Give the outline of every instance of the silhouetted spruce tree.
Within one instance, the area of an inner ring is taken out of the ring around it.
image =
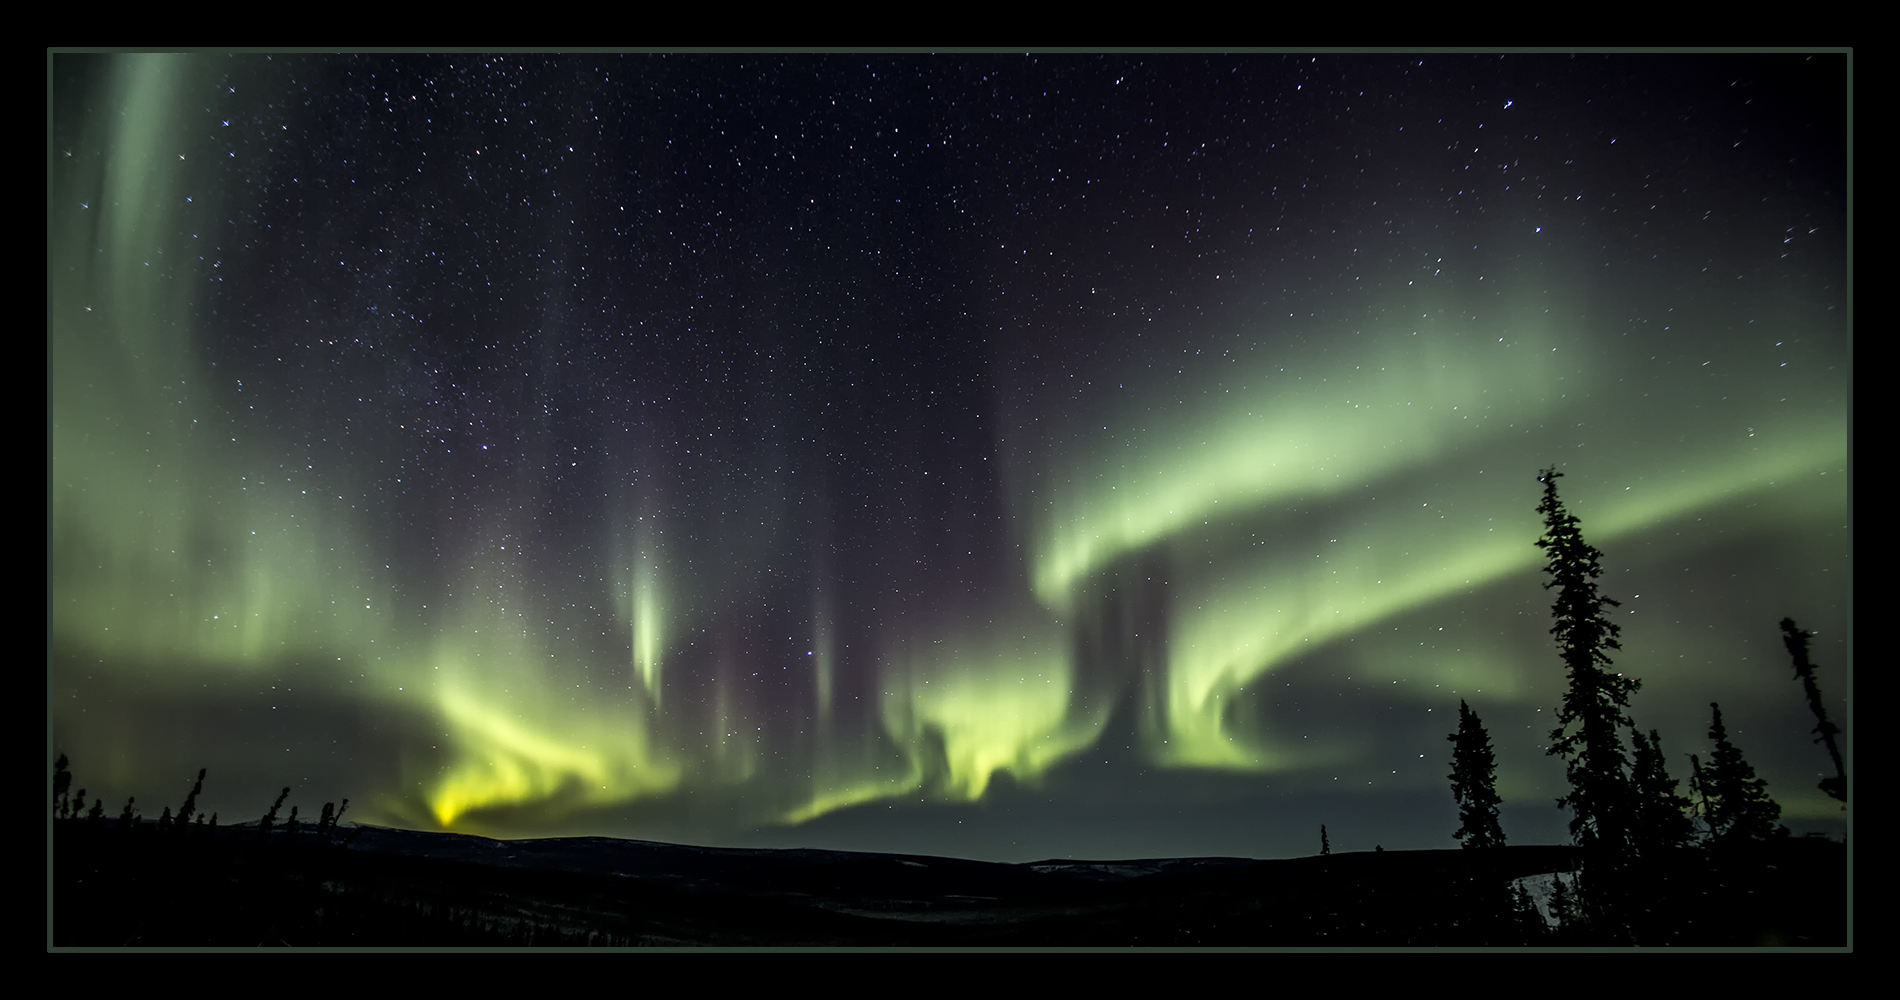
[[[160,833],[165,833],[170,831],[172,827],[172,814],[168,805],[163,808],[161,816],[158,822],[158,829]]]
[[[1449,776],[1453,798],[1460,804],[1461,827],[1452,835],[1467,849],[1485,849],[1505,846],[1505,839],[1499,823],[1498,805],[1500,800],[1495,791],[1495,756],[1488,735],[1476,713],[1461,699],[1458,731],[1446,738],[1454,743],[1453,770]]]
[[[1544,569],[1552,578],[1543,585],[1559,592],[1552,609],[1556,625],[1552,627],[1569,679],[1548,753],[1565,757],[1571,792],[1557,803],[1572,810],[1571,834],[1586,854],[1618,866],[1629,852],[1630,798],[1626,756],[1619,730],[1634,725],[1628,714],[1630,696],[1641,686],[1636,679],[1607,671],[1612,662],[1606,651],[1620,649],[1620,629],[1602,610],[1620,603],[1599,593],[1596,580],[1601,574],[1602,552],[1585,542],[1577,519],[1568,513],[1559,498],[1554,479],[1562,476],[1551,467],[1539,475],[1545,491],[1537,511],[1545,517],[1545,534],[1534,543],[1550,557]]]
[[[131,796],[123,808],[120,818],[121,829],[128,832],[137,826],[139,818],[135,809],[135,796]]]
[[[1836,739],[1841,730],[1828,719],[1821,694],[1814,676],[1814,666],[1809,660],[1808,644],[1814,633],[1799,629],[1791,618],[1785,618],[1779,623],[1784,635],[1784,643],[1793,658],[1796,677],[1802,682],[1811,710],[1817,719],[1816,742],[1824,742],[1836,769],[1836,775],[1821,779],[1818,787],[1831,797],[1845,804],[1847,798],[1843,758]]]
[[[89,827],[96,829],[103,821],[104,811],[102,798],[96,798],[93,805],[85,817]]]
[[[1330,847],[1326,827],[1322,823],[1321,830],[1321,834],[1322,844],[1321,855],[1330,855]]]
[[[1710,764],[1702,776],[1708,803],[1708,820],[1711,843],[1717,846],[1729,846],[1766,840],[1775,834],[1781,808],[1768,796],[1765,780],[1758,778],[1740,750],[1728,738],[1718,703],[1711,702],[1713,716],[1709,737],[1715,744]]]
[[[68,794],[72,780],[72,775],[69,770],[69,759],[63,752],[57,758],[54,768],[54,780],[53,805],[56,817],[63,817],[70,810]]]
[[[260,821],[260,839],[266,839],[275,821],[277,812],[289,794],[290,788],[285,786],[280,795]]]
[[[294,843],[299,830],[298,811],[298,807],[293,805],[290,815],[285,825],[287,839]]]
[[[1658,732],[1652,728],[1646,737],[1639,731],[1633,732],[1634,753],[1632,788],[1634,808],[1632,825],[1633,843],[1639,854],[1665,854],[1693,845],[1696,833],[1690,816],[1692,804],[1678,789],[1678,781],[1668,775]]]

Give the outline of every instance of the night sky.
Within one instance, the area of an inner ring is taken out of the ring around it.
[[[201,808],[254,821],[285,784],[306,817],[347,796],[350,820],[509,837],[597,834],[703,844],[901,851],[991,859],[1317,854],[1322,822],[1336,851],[1456,848],[1448,740],[1464,698],[1491,731],[1511,843],[1567,843],[1563,762],[1543,753],[1566,679],[1551,638],[1536,510],[1546,465],[1604,561],[1639,727],[1658,729],[1674,776],[1707,752],[1711,700],[1798,832],[1846,829],[1777,622],[1810,628],[1827,707],[1852,742],[1847,58],[1843,55],[1015,55],[52,56],[49,99],[48,745],[114,817],[129,794],[153,820],[208,768]]]

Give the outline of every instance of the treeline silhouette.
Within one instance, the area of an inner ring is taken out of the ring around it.
[[[315,825],[301,819],[286,786],[258,819],[225,826],[196,808],[207,774],[200,769],[178,807],[147,823],[131,796],[112,822],[101,797],[87,803],[63,753],[54,764],[54,946],[318,945],[389,946],[720,944],[742,945],[1837,946],[1847,945],[1846,845],[1790,835],[1775,801],[1725,727],[1719,703],[1711,702],[1708,756],[1690,753],[1687,792],[1670,773],[1659,730],[1638,728],[1628,709],[1641,681],[1611,669],[1621,630],[1603,611],[1618,604],[1596,588],[1604,554],[1586,542],[1547,468],[1541,505],[1556,644],[1569,682],[1547,752],[1565,760],[1572,845],[1506,845],[1495,784],[1496,754],[1480,716],[1461,699],[1449,778],[1461,825],[1450,834],[1464,850],[1333,853],[1323,824],[1317,856],[1279,861],[1219,859],[1219,864],[1114,882],[1043,872],[1049,865],[895,861],[867,853],[817,865],[806,852],[782,852],[745,873],[673,883],[356,849],[363,826],[340,826],[350,800],[324,804]],[[1807,646],[1812,635],[1783,618],[1779,627],[1835,771],[1819,787],[1846,807],[1847,785],[1838,726],[1828,719]]]
[[[250,821],[234,826],[176,825],[165,835],[152,823],[89,822],[83,818],[56,821],[52,942],[56,946],[772,946],[1494,946],[1590,944],[1575,883],[1535,877],[1577,868],[1578,849],[1567,845],[1526,845],[1482,850],[1376,851],[1277,860],[1207,859],[1165,863],[1158,873],[1126,877],[1093,871],[1121,865],[1006,864],[823,851],[732,852],[608,840],[503,842],[357,826],[315,833]],[[1705,895],[1666,903],[1672,918],[1659,944],[1843,944],[1845,899],[1818,899],[1815,884],[1844,884],[1839,844],[1792,839],[1767,873],[1733,882],[1718,868],[1690,872]],[[1566,918],[1553,930],[1530,899],[1534,885],[1555,895],[1544,904]]]
[[[466,877],[417,881],[417,860],[350,850],[364,827],[340,825],[349,801],[325,802],[315,825],[301,820],[296,805],[281,823],[277,819],[291,791],[287,786],[256,820],[225,826],[195,809],[207,774],[201,768],[176,814],[167,805],[156,822],[143,819],[133,796],[115,820],[107,820],[102,800],[85,809],[85,789],[68,795],[73,776],[64,753],[55,763],[52,944],[56,946],[441,946],[578,945],[627,943],[606,934],[512,916],[473,890],[459,895],[451,888]]]
[[[1725,728],[1719,703],[1711,702],[1709,763],[1692,753],[1687,796],[1669,773],[1658,730],[1641,730],[1628,712],[1641,680],[1613,670],[1609,651],[1620,649],[1620,628],[1603,611],[1619,603],[1597,589],[1604,554],[1584,540],[1579,519],[1567,512],[1555,485],[1562,472],[1542,470],[1544,532],[1534,543],[1547,554],[1545,589],[1555,590],[1552,631],[1569,682],[1546,753],[1564,757],[1570,792],[1555,803],[1572,814],[1569,826],[1580,864],[1574,878],[1556,878],[1549,908],[1558,925],[1549,935],[1562,943],[1604,945],[1681,943],[1686,924],[1720,911],[1758,910],[1748,896],[1789,895],[1792,909],[1845,907],[1845,886],[1824,867],[1811,887],[1785,886],[1787,859],[1823,848],[1776,846],[1791,834],[1779,821],[1781,810]],[[1479,716],[1461,699],[1458,731],[1447,737],[1454,745],[1450,791],[1460,807],[1461,826],[1452,834],[1467,850],[1497,850],[1506,844],[1498,819],[1494,752]],[[1818,786],[1844,806],[1848,795],[1844,764],[1837,740],[1842,730],[1828,719],[1807,650],[1810,634],[1785,617],[1779,624],[1816,722],[1816,743],[1825,743],[1836,772]],[[1513,897],[1508,906],[1521,913],[1524,901]]]

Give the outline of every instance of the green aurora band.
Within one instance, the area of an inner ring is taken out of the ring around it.
[[[91,207],[51,235],[51,639],[56,664],[97,663],[107,674],[183,691],[225,678],[293,672],[335,697],[422,716],[435,735],[387,766],[389,781],[360,808],[364,820],[460,830],[572,832],[601,810],[699,792],[728,797],[740,824],[801,823],[849,806],[887,799],[981,800],[999,771],[1030,783],[1100,741],[1118,704],[1132,700],[1145,758],[1156,766],[1284,773],[1334,766],[1352,750],[1288,739],[1248,706],[1283,666],[1442,602],[1537,576],[1534,470],[1554,437],[1535,428],[1574,426],[1620,392],[1623,358],[1590,346],[1586,318],[1550,306],[1530,283],[1499,282],[1509,306],[1478,322],[1451,302],[1410,309],[1420,320],[1341,326],[1353,358],[1297,346],[1138,381],[1131,370],[1101,377],[1128,390],[1035,441],[1004,434],[1016,522],[1023,534],[1023,586],[1014,603],[865,637],[841,633],[824,587],[811,586],[810,704],[787,716],[747,692],[745,677],[762,667],[719,639],[719,608],[747,598],[746,573],[694,571],[663,541],[650,503],[627,501],[601,535],[627,662],[608,672],[543,626],[553,613],[530,587],[521,546],[458,553],[444,564],[461,568],[442,604],[409,614],[365,515],[335,486],[350,470],[290,467],[272,442],[251,440],[225,412],[242,408],[199,359],[188,290],[203,279],[194,243],[216,207],[183,199],[201,178],[178,136],[197,70],[183,57],[119,59],[113,91],[127,112],[99,122],[93,144],[110,152],[92,173],[56,174],[54,201]],[[1767,532],[1846,523],[1847,412],[1837,399],[1739,380],[1725,391],[1794,397],[1773,424],[1629,446],[1611,462],[1586,449],[1567,490],[1591,540],[1616,557],[1721,511]],[[1167,637],[1139,677],[1103,677],[1077,650],[1104,648],[1105,596],[1146,565],[1164,567],[1167,584],[1143,591]],[[1510,699],[1542,695],[1518,675],[1556,670],[1498,654],[1465,656],[1463,680]],[[877,702],[868,713],[846,714],[839,664],[849,643],[875,647]],[[663,696],[694,642],[719,672],[703,710]],[[1806,807],[1801,789],[1778,789],[1792,814]],[[56,704],[55,725],[82,725]]]
[[[1200,567],[1177,581],[1164,701],[1148,713],[1166,722],[1148,732],[1149,751],[1159,763],[1267,771],[1304,767],[1313,762],[1230,713],[1235,696],[1279,665],[1400,614],[1540,567],[1541,552],[1525,543],[1539,528],[1525,513],[1521,484],[1483,494],[1402,483],[1415,469],[1465,458],[1484,461],[1528,424],[1565,419],[1564,395],[1612,394],[1582,366],[1556,367],[1555,337],[1523,334],[1493,338],[1482,331],[1537,328],[1520,316],[1516,322],[1470,330],[1400,329],[1355,351],[1379,363],[1333,363],[1295,355],[1225,378],[1258,390],[1173,413],[1161,406],[1160,429],[1062,450],[1080,457],[1046,480],[1064,485],[1018,503],[1036,530],[1033,577],[1037,596],[1053,608],[1071,612],[1083,581],[1131,552],[1158,546],[1172,550],[1174,565]],[[1790,408],[1779,425],[1650,459],[1688,464],[1588,507],[1591,538],[1612,543],[1739,502],[1768,504],[1763,516],[1799,523],[1845,517],[1844,478],[1825,491],[1790,488],[1846,466],[1843,413]],[[1307,530],[1282,542],[1274,509],[1318,503],[1339,505],[1316,549]],[[1449,521],[1443,511],[1455,491],[1459,517]],[[1480,345],[1466,352],[1446,343],[1463,339]],[[1380,492],[1376,509],[1356,494]]]

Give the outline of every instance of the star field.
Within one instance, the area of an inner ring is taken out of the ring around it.
[[[49,160],[49,730],[98,794],[163,801],[206,766],[205,807],[244,817],[287,782],[305,805],[347,796],[362,821],[513,836],[598,834],[712,844],[899,850],[983,858],[1310,854],[1324,821],[1336,850],[1450,848],[1458,818],[1445,779],[1460,698],[1481,715],[1497,746],[1505,831],[1513,842],[1562,842],[1562,765],[1542,752],[1563,684],[1540,574],[1537,470],[1554,462],[1588,540],[1604,550],[1640,727],[1659,729],[1677,778],[1703,744],[1712,700],[1798,831],[1844,829],[1845,815],[1814,786],[1829,765],[1779,639],[1782,616],[1813,630],[1821,689],[1852,742],[1846,56],[1814,55],[83,55],[53,56]]]

